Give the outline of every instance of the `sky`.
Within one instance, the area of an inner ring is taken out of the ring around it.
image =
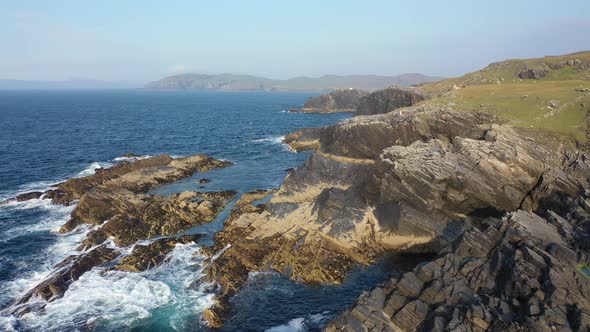
[[[392,75],[417,72],[431,75],[452,77],[479,69],[490,63],[510,58],[528,58],[590,50],[590,0],[548,1],[543,0],[447,1],[314,0],[185,1],[113,0],[90,1],[68,0],[37,1],[27,0],[0,0],[0,79],[45,80],[60,80],[76,78],[146,82],[169,75],[188,72],[249,74],[279,79],[301,76],[364,74]]]

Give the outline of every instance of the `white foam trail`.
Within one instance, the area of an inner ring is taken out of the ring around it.
[[[60,262],[68,256],[79,254],[76,248],[91,229],[83,226],[71,233],[65,234],[59,234],[57,241],[42,254],[46,258],[37,266],[35,270],[31,271],[17,279],[6,282],[0,285],[0,293],[4,297],[15,299],[19,297],[49,276],[54,271],[53,266]],[[53,225],[60,225],[66,220],[57,220]]]
[[[307,331],[307,330],[304,323],[305,319],[303,318],[295,318],[288,322],[287,324],[274,327],[271,328],[266,330],[266,332],[300,332]]]
[[[186,317],[197,315],[214,303],[212,294],[205,293],[205,284],[194,290],[189,285],[197,278],[202,277],[201,270],[205,257],[198,254],[199,248],[195,243],[177,245],[161,266],[139,273],[116,271],[106,271],[98,267],[86,273],[78,280],[72,284],[63,297],[47,304],[44,312],[25,314],[22,319],[26,326],[34,330],[46,330],[52,327],[79,326],[80,322],[106,324],[111,328],[122,328],[130,326],[139,319],[145,319],[152,316],[153,310],[170,308],[174,315],[169,319],[175,329],[184,330],[195,322],[185,321]]]
[[[118,162],[124,162],[122,161],[132,162],[138,160],[146,159],[152,157],[151,155],[140,155],[142,156],[127,157],[123,156],[114,158],[113,161]]]
[[[70,206],[56,205],[52,204],[50,199],[34,199],[22,202],[12,201],[8,204],[3,206],[5,212],[10,213],[13,211],[35,209],[47,214],[36,223],[9,228],[0,232],[0,241],[6,241],[21,236],[37,232],[49,231],[57,233],[59,229],[68,219],[74,208],[74,205]]]
[[[56,180],[54,181],[40,181],[24,184],[19,186],[14,190],[7,191],[0,193],[0,202],[13,198],[20,194],[30,192],[38,191],[43,192],[52,188],[56,184],[64,180]]]
[[[264,143],[281,144],[285,138],[285,136],[269,136],[264,138],[252,140],[251,142],[258,143]]]
[[[295,153],[297,152],[288,145],[283,143],[285,136],[269,136],[264,138],[252,140],[251,142],[256,143],[264,143],[279,144],[282,146],[283,150]]]
[[[14,190],[4,192],[0,193],[0,202],[8,199],[13,198],[20,194],[25,193],[37,191],[43,192],[48,190],[54,188],[56,184],[66,181],[68,179],[58,179],[54,180],[46,180],[33,182],[24,184],[19,186]],[[108,162],[93,162],[84,169],[76,174],[72,175],[73,178],[78,178],[87,176],[92,175],[100,168],[108,168],[113,166],[113,164]]]
[[[88,176],[95,174],[96,170],[97,170],[101,168],[108,168],[113,166],[113,164],[108,162],[96,162],[92,163],[87,167],[86,168],[75,175],[76,178]]]
[[[315,330],[321,328],[327,321],[329,312],[325,310],[325,312],[314,314],[309,315],[305,318],[301,317],[290,320],[287,324],[282,325],[270,328],[265,331],[268,332],[302,332],[307,331],[311,329]]]

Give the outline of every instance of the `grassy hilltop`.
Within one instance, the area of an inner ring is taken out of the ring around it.
[[[491,64],[484,69],[459,77],[422,85],[420,87],[436,97],[428,101],[428,103],[443,103],[465,111],[481,110],[488,111],[508,121],[508,123],[517,127],[542,129],[572,137],[583,143],[588,141],[587,115],[590,110],[590,51],[564,55],[522,60],[509,60]]]

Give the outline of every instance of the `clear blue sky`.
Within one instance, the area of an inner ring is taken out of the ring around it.
[[[177,72],[234,73],[261,75],[273,78],[330,74],[376,74],[391,75],[410,72],[419,72],[432,75],[456,76],[506,58],[535,57],[590,49],[590,0],[552,1],[537,0],[485,1],[384,1],[371,0],[359,1],[240,1],[163,1],[103,0],[99,1],[59,0],[45,1],[0,1],[0,78],[57,80],[78,77],[112,80],[147,81]]]

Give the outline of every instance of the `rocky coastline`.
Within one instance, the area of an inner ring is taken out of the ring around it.
[[[148,194],[149,190],[190,176],[196,172],[206,172],[213,169],[230,166],[230,162],[217,160],[204,155],[198,155],[175,159],[169,156],[163,155],[129,162],[124,161],[110,168],[97,170],[93,175],[68,180],[41,194],[36,192],[17,196],[16,201],[31,199],[50,199],[54,204],[75,205],[70,218],[61,228],[59,232],[68,233],[81,226],[89,227],[90,231],[78,248],[81,254],[69,256],[55,266],[53,273],[21,297],[9,310],[17,316],[32,311],[42,310],[45,304],[63,296],[70,284],[95,267],[109,264],[113,268],[126,271],[137,272],[157,266],[177,243],[186,243],[198,240],[199,235],[182,235],[183,231],[195,226],[212,221],[236,193],[232,191],[202,193],[189,191],[164,197]],[[136,245],[130,254],[125,255],[118,248],[132,245],[141,240],[153,241],[144,245]],[[113,241],[114,247],[108,244],[108,240]]]
[[[584,144],[561,132],[515,126],[506,118],[489,111],[463,111],[454,102],[456,86],[449,81],[443,91],[439,82],[423,88],[436,93],[408,94],[407,90],[386,89],[362,98],[373,98],[356,117],[328,127],[302,129],[286,137],[284,142],[296,150],[315,150],[304,165],[292,171],[267,203],[227,221],[224,229],[216,235],[216,242],[211,252],[226,248],[222,258],[214,261],[206,272],[217,287],[218,303],[207,311],[203,317],[218,328],[230,312],[230,299],[243,285],[249,272],[267,270],[277,271],[301,283],[340,284],[353,266],[370,264],[386,252],[402,254],[428,253],[436,257],[424,261],[398,279],[394,278],[360,297],[353,306],[328,325],[326,331],[503,330],[584,330],[590,327],[588,255],[588,229],[590,160]]]
[[[326,327],[326,331],[438,331],[533,330],[537,331],[586,330],[590,327],[590,155],[584,142],[563,132],[530,126],[517,126],[510,118],[482,107],[467,111],[458,104],[457,89],[456,80],[413,88],[388,88],[371,93],[345,92],[354,95],[354,103],[339,104],[333,95],[316,99],[319,109],[355,109],[356,117],[322,128],[305,128],[286,136],[284,143],[297,151],[314,150],[304,164],[289,173],[279,188],[242,194],[210,246],[202,247],[202,253],[210,257],[203,272],[217,303],[204,311],[202,318],[213,328],[220,328],[232,312],[231,298],[244,287],[251,272],[276,271],[299,283],[320,284],[341,284],[353,267],[371,265],[388,252],[403,255],[423,254],[426,258],[401,276],[393,278],[360,296],[351,308],[341,313]],[[90,176],[66,181],[45,192],[25,193],[14,198],[18,201],[44,198],[61,205],[77,204],[61,232],[70,232],[81,226],[92,228],[79,248],[81,254],[64,259],[50,276],[28,292],[11,309],[17,315],[42,308],[44,303],[63,296],[69,285],[96,265],[134,273],[158,266],[177,243],[197,242],[200,236],[183,234],[191,227],[213,221],[238,193],[231,191],[201,193],[189,191],[163,197],[150,194],[149,190],[187,177],[232,164],[201,155],[177,159],[161,156],[121,163]],[[117,249],[137,244],[128,255]],[[573,62],[581,70],[586,70],[586,61]],[[515,77],[523,70],[516,66]]]

